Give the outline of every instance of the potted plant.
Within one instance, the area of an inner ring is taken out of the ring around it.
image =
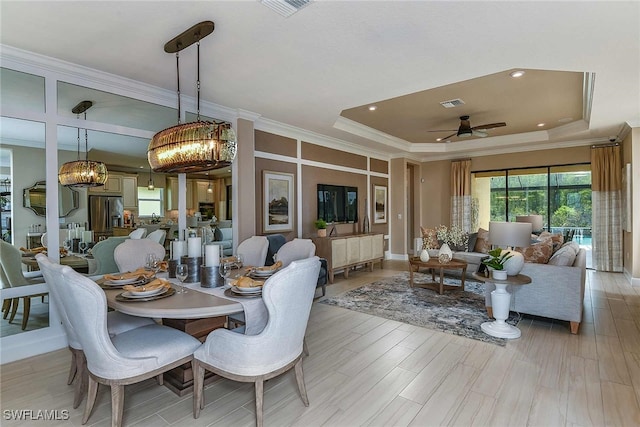
[[[319,219],[314,222],[314,226],[316,227],[318,237],[326,237],[326,229],[327,225],[326,221],[322,219]]]
[[[504,265],[508,259],[512,258],[514,256],[508,251],[504,251],[500,248],[496,248],[488,252],[489,258],[482,260],[482,263],[486,265],[492,272],[492,278],[499,280],[506,280],[507,276],[507,272],[504,269]]]

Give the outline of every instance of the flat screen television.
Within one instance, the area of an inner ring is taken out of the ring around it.
[[[328,223],[354,223],[358,221],[358,216],[357,209],[358,205],[357,194],[357,187],[341,186],[335,185],[317,184],[318,204],[318,219],[323,219]]]

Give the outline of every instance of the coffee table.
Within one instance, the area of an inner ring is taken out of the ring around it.
[[[444,290],[460,290],[464,291],[465,281],[465,277],[467,265],[465,261],[458,259],[453,259],[447,263],[440,263],[438,258],[433,257],[426,261],[421,261],[419,257],[412,257],[409,259],[410,269],[410,287],[419,287],[431,289],[443,295]],[[444,270],[456,270],[458,269],[462,269],[461,282],[461,286],[445,285],[443,281],[444,279]],[[432,282],[426,283],[414,283],[414,273],[419,272],[420,268],[424,268],[431,269],[432,278]],[[439,278],[439,282],[435,282],[435,272],[436,268],[440,273]]]

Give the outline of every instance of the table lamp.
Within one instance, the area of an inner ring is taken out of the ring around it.
[[[489,222],[489,242],[496,247],[504,247],[513,256],[504,263],[504,270],[511,276],[517,275],[522,269],[524,265],[524,258],[522,254],[511,249],[517,247],[527,247],[530,245],[532,229],[532,224],[527,222]]]
[[[532,226],[532,231],[535,233],[540,233],[543,229],[543,215],[517,215],[516,218],[516,222],[525,223],[530,223]]]

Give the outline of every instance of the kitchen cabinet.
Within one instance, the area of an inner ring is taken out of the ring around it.
[[[166,210],[174,210],[178,209],[178,177],[167,177],[167,185],[168,193]],[[197,206],[197,200],[194,204],[194,181],[187,179],[186,182],[186,209],[195,209]]]
[[[197,191],[197,203],[214,203],[214,196],[213,192],[208,192],[209,185],[209,181],[196,181]]]
[[[137,209],[138,205],[137,182],[137,176],[122,176],[122,192],[124,209]]]
[[[107,180],[104,186],[91,187],[87,188],[89,193],[99,194],[110,193],[108,194],[121,195],[122,193],[122,175],[110,173],[109,172]]]
[[[368,266],[372,272],[374,263],[381,262],[381,268],[384,257],[384,247],[383,234],[363,234],[359,235],[355,235],[332,237],[320,237],[312,238],[316,247],[316,255],[326,259],[327,263],[329,278],[329,282],[333,283],[335,270],[344,270],[344,277],[348,278],[349,270],[353,267],[361,265]]]

